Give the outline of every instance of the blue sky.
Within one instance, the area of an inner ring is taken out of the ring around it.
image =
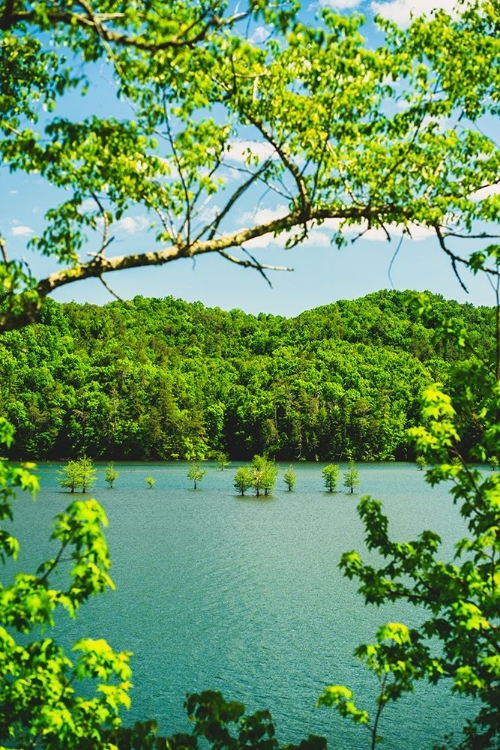
[[[304,245],[285,251],[279,241],[269,237],[256,241],[248,249],[264,263],[292,267],[296,270],[269,273],[272,289],[256,271],[241,269],[217,257],[206,256],[191,260],[176,261],[163,267],[122,272],[107,277],[108,282],[119,297],[127,299],[139,294],[159,297],[172,296],[226,309],[239,308],[254,314],[261,312],[293,316],[303,311],[341,299],[353,299],[381,289],[404,289],[429,290],[449,298],[478,305],[494,305],[494,295],[485,278],[462,275],[470,294],[463,291],[447,259],[427,232],[418,229],[411,240],[405,237],[398,250],[399,236],[396,231],[391,243],[387,241],[381,231],[373,231],[353,243],[354,234],[349,236],[349,246],[339,250],[329,242],[330,235],[326,226],[312,231]],[[44,214],[55,194],[38,178],[19,174],[9,175],[4,167],[0,184],[0,231],[6,240],[10,257],[24,257],[39,277],[56,269],[53,262],[36,256],[26,248],[27,241],[42,230]],[[323,1],[319,4],[345,12],[360,10],[370,17],[375,10],[403,25],[408,22],[410,12],[428,12],[437,1],[395,0],[391,2],[359,2],[355,0]],[[154,248],[152,237],[147,233],[148,219],[139,206],[114,226],[113,253],[121,254]],[[94,302],[102,304],[114,299],[97,279],[72,284],[54,293],[53,298],[62,301]],[[100,94],[67,102],[73,116],[102,113],[106,105]],[[248,209],[260,213],[264,220],[280,213],[280,205],[269,207],[264,202]],[[456,4],[447,0],[440,0],[440,6],[450,9]],[[311,2],[306,11],[313,14],[319,6]],[[105,71],[97,71],[97,78],[105,78]],[[94,249],[91,242],[87,251]]]

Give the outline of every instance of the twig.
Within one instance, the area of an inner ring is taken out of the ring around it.
[[[114,291],[107,283],[104,279],[102,275],[98,277],[100,281],[109,293],[119,301],[122,302],[124,301],[118,294],[114,292]]]
[[[395,288],[392,278],[391,271],[392,273],[392,267],[401,249],[405,234],[406,230],[404,230],[401,236],[395,251],[391,259],[388,269],[388,278],[392,288]]]
[[[0,251],[5,264],[8,265],[9,263],[8,257],[6,251],[6,246],[4,238],[0,235]]]

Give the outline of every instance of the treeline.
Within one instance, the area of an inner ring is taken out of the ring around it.
[[[405,432],[418,418],[420,389],[434,379],[446,383],[452,367],[472,367],[476,356],[488,356],[493,349],[494,309],[462,305],[431,295],[425,320],[418,314],[423,302],[417,293],[384,291],[353,301],[341,301],[303,313],[294,319],[262,314],[256,317],[239,310],[225,311],[171,298],[157,299],[136,298],[131,302],[113,302],[103,307],[90,304],[60,304],[47,299],[39,324],[0,337],[0,413],[16,426],[16,442],[11,457],[43,459],[73,458],[83,454],[100,460],[203,459],[224,451],[232,459],[246,460],[259,453],[281,460],[401,459],[413,458]],[[455,347],[439,333],[444,322],[460,330],[464,347]]]

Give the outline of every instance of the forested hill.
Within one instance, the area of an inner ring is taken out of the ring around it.
[[[379,292],[354,301],[341,301],[303,313],[292,320],[261,313],[257,318],[239,310],[225,311],[171,298],[159,299],[134,298],[133,302],[113,302],[103,307],[89,304],[60,304],[48,299],[39,325],[4,334],[0,339],[0,413],[16,425],[16,443],[11,455],[26,458],[69,458],[85,453],[96,459],[144,459],[207,458],[222,450],[234,459],[246,459],[264,451],[280,460],[338,460],[351,453],[357,459],[400,459],[412,456],[404,431],[417,420],[421,387],[436,379],[446,383],[451,367],[463,366],[478,353],[486,357],[493,349],[494,309],[461,305],[429,294],[430,305],[425,324],[419,316],[420,296],[412,292]],[[444,340],[440,327],[448,319],[465,330],[466,349]]]

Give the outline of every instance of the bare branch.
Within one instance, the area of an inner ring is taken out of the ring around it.
[[[101,275],[99,278],[100,281],[109,293],[116,299],[121,302],[125,301],[108,285],[108,284]]]
[[[3,260],[6,265],[10,264],[9,263],[8,257],[6,251],[6,244],[4,239],[0,234],[0,250]]]
[[[472,239],[496,239],[500,238],[500,235],[496,234],[491,234],[486,232],[482,232],[478,234],[464,234],[456,232],[444,230],[441,228],[443,238],[450,237],[469,240]]]
[[[91,194],[99,209],[103,220],[103,233],[101,247],[98,254],[102,256],[103,255],[107,247],[113,239],[108,240],[109,226],[109,219],[108,215],[103,206],[98,196],[93,191]]]
[[[177,168],[184,195],[184,199],[186,212],[184,222],[180,230],[179,230],[177,242],[180,242],[181,233],[185,228],[186,232],[186,240],[187,244],[190,244],[191,229],[191,203],[189,197],[189,193],[188,186],[185,179],[170,124],[170,119],[168,114],[168,110],[165,99],[163,103],[165,114],[165,122],[168,140],[171,148],[175,164]]]
[[[27,293],[22,301],[23,313],[18,315],[12,310],[6,309],[0,312],[0,330],[9,330],[21,327],[35,320],[42,300],[56,289],[79,280],[94,278],[102,279],[103,274],[143,267],[160,266],[179,259],[207,254],[217,254],[243,267],[255,268],[260,274],[265,270],[293,270],[274,267],[269,269],[250,256],[242,246],[247,242],[267,234],[278,234],[302,225],[303,231],[295,241],[296,244],[306,236],[308,227],[313,222],[320,223],[326,219],[335,219],[355,224],[367,222],[369,226],[388,224],[394,214],[402,222],[412,220],[411,207],[403,208],[391,204],[376,206],[332,206],[311,211],[306,225],[301,206],[296,206],[294,210],[280,218],[219,237],[201,240],[189,244],[179,238],[177,243],[157,251],[136,253],[124,256],[107,257],[98,253],[91,261],[60,270],[39,281],[34,288],[37,299]],[[458,264],[469,266],[468,261],[452,252],[447,246],[440,226],[433,226],[441,247],[451,260],[453,269],[462,287],[467,290],[458,273]],[[248,256],[247,260],[235,258],[228,253],[228,249],[240,247]]]
[[[268,284],[272,289],[272,284],[265,273],[266,270],[275,271],[293,271],[293,267],[277,266],[273,266],[262,264],[256,259],[246,250],[242,248],[243,252],[247,255],[249,259],[245,260],[232,255],[224,251],[219,252],[219,255],[230,262],[231,262],[244,268],[252,268],[262,274]]]
[[[226,203],[223,210],[219,213],[211,225],[211,231],[209,235],[209,239],[212,239],[215,235],[221,223],[235,204],[254,182],[258,180],[269,164],[269,160],[266,160],[258,171],[251,174],[249,178],[241,185],[237,188],[231,197]]]
[[[463,263],[467,265],[467,261],[462,258],[454,253],[447,247],[442,234],[440,227],[436,225],[434,228],[441,248],[448,256],[450,258],[453,271],[460,285],[465,292],[468,293],[468,290],[459,274],[457,266],[458,263]]]
[[[405,234],[405,232],[403,231],[395,251],[391,259],[388,269],[388,278],[390,282],[392,288],[394,288],[394,284],[392,278],[392,268],[395,261],[401,249]]]

